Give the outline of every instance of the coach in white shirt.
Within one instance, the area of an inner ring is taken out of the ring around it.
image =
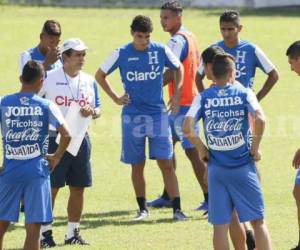
[[[97,85],[93,77],[85,73],[81,70],[85,62],[85,57],[87,48],[83,41],[77,38],[73,38],[66,41],[61,48],[63,63],[63,67],[57,69],[49,72],[45,81],[42,89],[39,94],[52,101],[57,104],[65,117],[67,116],[70,109],[70,105],[80,105],[80,111],[77,116],[98,118],[100,115],[100,101],[97,89]],[[57,194],[60,188],[69,185],[70,193],[68,204],[68,227],[65,239],[65,244],[75,244],[84,245],[89,244],[79,236],[79,224],[83,207],[83,200],[84,188],[92,185],[90,158],[91,147],[88,135],[86,134],[83,140],[76,157],[67,151],[61,161],[55,170],[51,175],[52,197],[53,205]],[[51,225],[43,225],[41,232],[41,247],[52,247],[56,245],[53,239],[52,234]],[[49,141],[49,151],[50,153],[56,149],[57,145],[55,142],[56,136],[56,131]]]

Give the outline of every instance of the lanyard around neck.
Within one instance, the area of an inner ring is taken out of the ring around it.
[[[64,70],[63,70],[65,78],[66,81],[69,88],[69,90],[72,96],[73,100],[78,101],[79,101],[79,94],[80,90],[81,76],[79,71],[79,73],[77,85],[77,97],[75,100],[75,95],[73,93],[72,89],[70,85],[70,83],[66,74]]]

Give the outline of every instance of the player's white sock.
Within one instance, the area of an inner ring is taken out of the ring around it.
[[[42,225],[41,227],[40,234],[40,239],[43,240],[44,238],[44,236],[42,234],[47,231],[52,229],[52,225],[50,224],[46,225]]]
[[[74,229],[79,228],[80,223],[78,222],[68,222],[67,232],[65,238],[68,239],[72,238],[74,235]]]

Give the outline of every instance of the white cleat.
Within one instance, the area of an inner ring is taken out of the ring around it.
[[[149,211],[145,210],[140,210],[142,211],[138,211],[137,216],[132,220],[135,221],[141,221],[147,219],[150,215]]]

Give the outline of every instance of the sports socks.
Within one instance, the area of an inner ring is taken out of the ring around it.
[[[144,210],[148,211],[146,205],[146,201],[145,197],[138,197],[136,198],[140,211]]]

